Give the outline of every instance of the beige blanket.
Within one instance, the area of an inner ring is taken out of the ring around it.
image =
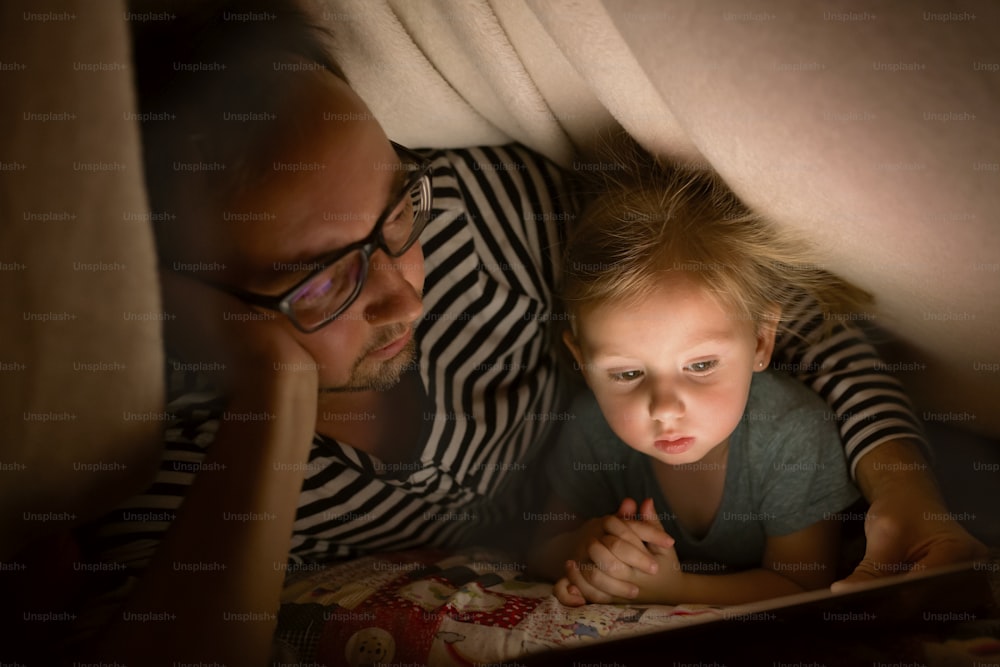
[[[879,146],[877,133],[839,152],[838,132],[860,127],[835,114],[823,128],[831,149],[816,162],[841,158],[833,178],[813,179],[805,168],[771,169],[764,187],[754,187],[756,133],[744,117],[719,115],[749,102],[730,95],[724,105],[685,106],[685,91],[707,95],[733,81],[747,49],[766,53],[769,44],[786,35],[804,57],[790,62],[753,60],[754,68],[796,76],[809,65],[815,35],[848,28],[847,19],[792,16],[808,8],[740,13],[696,4],[619,0],[545,0],[307,0],[321,23],[334,32],[333,49],[354,86],[395,140],[416,147],[445,147],[520,141],[568,167],[599,130],[619,124],[650,149],[683,160],[708,159],[750,202],[774,213],[777,222],[808,232],[823,246],[830,267],[873,291],[883,307],[885,327],[911,345],[899,360],[922,371],[902,375],[934,419],[1000,436],[1000,414],[991,408],[1000,394],[1000,239],[997,233],[998,109],[975,101],[997,98],[998,54],[970,41],[944,20],[932,38],[950,46],[885,56],[887,62],[920,59],[945,72],[932,81],[968,78],[977,61],[973,85],[951,91],[935,112],[978,112],[977,123],[929,125],[912,143],[937,155],[926,172],[911,174],[902,168],[871,171],[881,181],[869,187],[849,166]],[[160,411],[161,342],[151,236],[145,213],[123,1],[53,0],[40,10],[27,0],[3,3],[0,25],[0,109],[6,130],[0,137],[0,298],[1,464],[0,505],[9,509],[4,535],[53,525],[18,520],[23,511],[67,513],[59,518],[80,521],[143,482],[148,463],[156,459],[156,422],[128,417]],[[789,97],[761,85],[748,113],[779,118]],[[770,123],[768,138],[795,147],[813,136],[807,126]],[[852,215],[852,201],[871,192],[890,192],[879,215]],[[908,211],[939,195],[946,210],[915,218]],[[80,466],[115,465],[100,474],[80,475]],[[913,29],[922,34],[935,29],[933,16]],[[949,156],[949,131],[964,154]],[[996,18],[987,11],[971,29]],[[871,75],[863,62],[857,81]],[[845,59],[854,47],[844,38]],[[921,95],[921,85],[904,87]]]
[[[334,36],[332,49],[353,85],[394,140],[422,147],[455,147],[515,141],[531,147],[569,168],[577,151],[590,145],[599,130],[620,125],[650,149],[676,153],[688,143],[672,128],[672,114],[637,63],[601,4],[595,0],[577,0],[560,2],[524,0],[456,0],[418,1],[318,0],[317,15]]]

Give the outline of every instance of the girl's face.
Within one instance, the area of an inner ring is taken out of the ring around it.
[[[629,446],[666,464],[675,465],[697,462],[718,446],[725,443],[744,415],[752,374],[768,366],[774,342],[774,323],[762,322],[757,334],[753,323],[731,316],[706,290],[687,278],[670,280],[645,300],[633,305],[604,303],[582,309],[577,318],[577,339],[567,333],[565,339],[612,430]]]

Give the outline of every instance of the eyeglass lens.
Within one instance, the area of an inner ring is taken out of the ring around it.
[[[337,315],[351,303],[357,296],[368,270],[368,258],[361,248],[352,251],[317,274],[290,297],[291,314],[301,326],[307,329],[317,326]],[[430,199],[427,178],[422,178],[416,183],[384,220],[380,232],[381,239],[391,256],[399,256],[411,246],[428,220]]]

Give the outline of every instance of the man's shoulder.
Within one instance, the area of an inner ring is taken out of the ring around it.
[[[564,170],[544,156],[522,145],[512,144],[436,150],[423,153],[432,161],[436,192],[438,180],[448,189],[454,189],[467,199],[466,203],[472,210],[488,201],[489,208],[512,207],[518,209],[540,209],[537,213],[561,214],[553,218],[537,218],[535,222],[567,222],[570,218],[569,213],[576,205],[568,188]]]
[[[510,144],[442,149],[427,149],[418,151],[431,160],[449,163],[454,167],[466,167],[475,172],[489,173],[494,172],[520,172],[529,167],[550,169],[560,173],[562,169],[539,153],[523,145],[515,143]]]
[[[522,297],[533,302],[524,304],[527,317],[534,318],[552,309],[551,296],[557,285],[565,229],[573,215],[575,204],[558,167],[542,156],[522,146],[512,145],[445,150],[427,153],[433,164],[432,179],[435,215],[421,239],[427,270],[425,293],[432,298],[460,284],[464,294],[447,293],[463,301],[469,302],[469,290],[482,290],[489,293],[486,302]]]
[[[576,205],[562,169],[543,156],[519,144],[419,151],[432,163],[432,180],[434,207],[448,221],[461,214],[480,233],[496,236],[521,236],[526,228],[547,229],[549,233],[571,221]]]

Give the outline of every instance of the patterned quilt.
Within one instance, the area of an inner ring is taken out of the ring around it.
[[[584,647],[598,640],[631,637],[672,627],[688,626],[727,617],[727,609],[702,605],[589,605],[577,608],[563,607],[552,595],[552,585],[531,580],[521,563],[511,561],[496,551],[472,549],[451,553],[427,550],[382,554],[336,564],[302,566],[289,573],[282,598],[273,664],[339,667],[390,664],[395,667],[430,666],[490,667],[502,662],[517,664],[543,651]],[[899,631],[890,636],[878,635],[873,642],[839,642],[827,665],[869,664],[890,658],[933,667],[1000,664],[1000,620],[993,616],[942,628],[941,633]],[[993,598],[1000,599],[1000,553],[997,549],[988,564]],[[768,652],[768,645],[755,650]]]
[[[592,605],[576,608],[563,607],[552,595],[552,585],[527,578],[520,563],[506,561],[496,552],[468,550],[452,554],[436,551],[416,551],[367,557],[336,565],[301,569],[290,573],[283,596],[277,640],[286,653],[276,657],[282,662],[351,667],[374,664],[463,666],[488,665],[555,648],[579,645],[600,638],[619,637],[658,630],[670,625],[694,623],[717,617],[723,610],[706,606]]]

